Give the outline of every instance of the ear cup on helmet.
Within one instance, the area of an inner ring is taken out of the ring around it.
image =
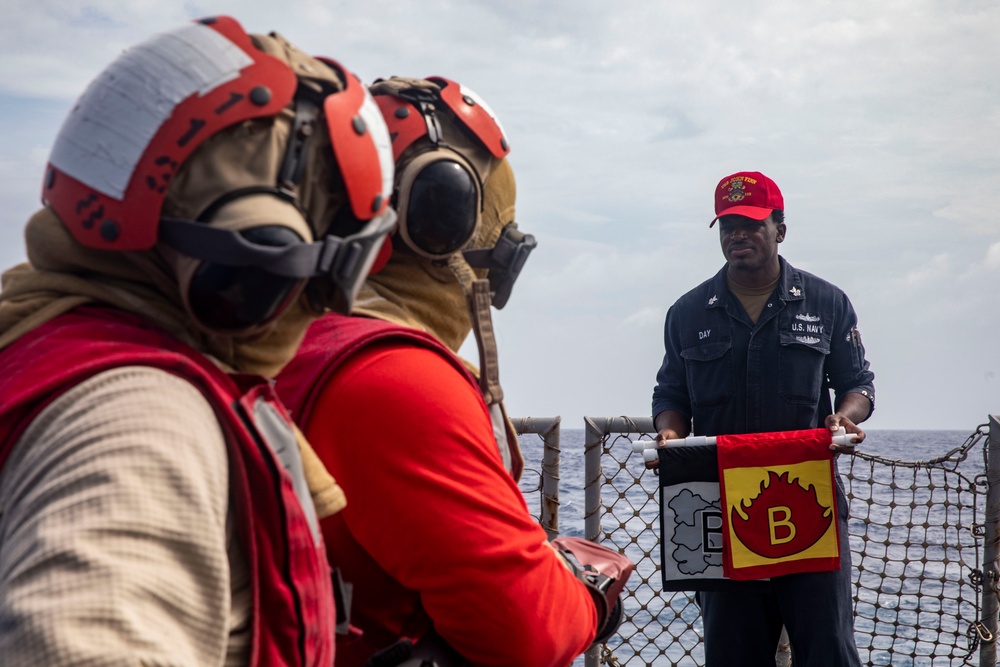
[[[246,329],[261,325],[277,317],[297,297],[306,281],[302,279],[283,277],[254,266],[233,267],[205,261],[193,273],[187,291],[189,306],[193,315],[208,328],[219,331],[233,331]],[[303,238],[289,227],[277,225],[268,225],[240,231],[240,235],[253,244],[276,247],[289,246],[303,243]]]
[[[480,198],[477,180],[464,165],[452,160],[437,160],[421,168],[408,185],[407,191],[399,204],[401,209],[402,233],[409,244],[422,254],[432,257],[444,257],[453,253],[465,245],[473,235],[477,227],[479,219]]]
[[[450,254],[463,246],[471,237],[476,227],[479,206],[477,189],[472,177],[464,167],[454,161],[437,161],[422,169],[412,183],[407,204],[406,222],[409,238],[425,252],[438,255]]]

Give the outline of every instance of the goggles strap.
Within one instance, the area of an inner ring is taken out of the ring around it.
[[[203,223],[165,216],[161,218],[159,240],[182,254],[199,260],[235,267],[256,267],[279,276],[291,278],[311,278],[331,274],[335,279],[356,283],[363,280],[369,259],[373,260],[376,253],[371,251],[371,246],[382,238],[394,225],[394,214],[383,214],[368,224],[359,232],[344,238],[328,235],[316,242],[278,247],[255,244],[245,238],[237,231],[212,227]]]

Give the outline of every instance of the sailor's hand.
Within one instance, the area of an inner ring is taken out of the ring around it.
[[[863,442],[866,436],[865,432],[848,417],[839,413],[835,413],[826,417],[825,422],[825,426],[832,432],[837,432],[840,428],[844,428],[847,433],[853,436],[850,440],[851,445],[846,445],[830,444],[830,450],[842,453],[853,453],[857,444]]]
[[[674,439],[678,439],[681,437],[675,430],[667,428],[659,431],[655,441],[657,447],[663,447],[667,440]],[[659,475],[658,464],[658,458],[644,463],[645,467],[654,471],[654,474]]]
[[[676,439],[680,439],[684,436],[679,435],[675,430],[668,428],[659,431],[656,438],[657,446],[663,446],[667,440]]]

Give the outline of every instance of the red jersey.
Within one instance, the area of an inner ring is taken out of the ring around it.
[[[277,379],[277,389],[324,463],[345,490],[349,503],[343,511],[321,522],[331,562],[353,588],[350,620],[364,635],[339,640],[337,650],[337,667],[360,667],[370,655],[402,637],[418,638],[432,627],[474,665],[563,667],[588,648],[596,635],[596,612],[586,588],[566,568],[546,540],[545,532],[529,513],[520,491],[500,459],[488,411],[476,382],[453,353],[427,333],[371,319],[328,314],[312,325],[297,356]]]

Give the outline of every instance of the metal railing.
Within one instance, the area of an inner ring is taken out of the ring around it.
[[[511,421],[519,435],[534,434],[541,438],[543,445],[543,453],[539,470],[531,467],[534,462],[526,461],[520,484],[530,508],[533,496],[537,495],[538,510],[535,515],[551,540],[559,536],[558,512],[559,504],[560,460],[560,417],[554,418],[513,418]]]
[[[929,461],[901,461],[859,453],[850,457],[845,486],[851,507],[850,538],[854,566],[853,585],[856,620],[855,634],[863,660],[874,665],[966,665],[995,666],[999,584],[1000,530],[1000,418],[993,416],[960,447]],[[661,591],[657,479],[633,451],[632,442],[656,437],[650,418],[589,418],[584,419],[584,537],[612,546],[629,555],[637,567],[625,593],[625,619],[619,631],[603,649],[591,649],[584,658],[585,665],[703,665],[701,615],[691,593]],[[513,420],[520,433],[540,433],[545,444],[538,488],[541,497],[538,516],[551,537],[558,533],[559,418],[539,420]],[[982,465],[973,476],[957,466],[982,449]]]

